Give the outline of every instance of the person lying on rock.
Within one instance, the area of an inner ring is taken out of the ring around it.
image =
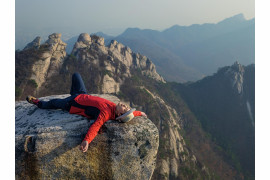
[[[79,73],[74,73],[72,76],[72,83],[70,93],[72,95],[64,99],[54,99],[47,101],[43,101],[36,98],[32,96],[27,96],[26,100],[30,103],[33,104],[42,109],[60,109],[64,110],[69,111],[70,114],[78,114],[92,119],[96,119],[94,123],[90,127],[83,141],[80,146],[81,151],[85,153],[88,149],[89,144],[94,138],[97,134],[99,130],[106,121],[111,120],[117,120],[121,122],[126,122],[130,120],[135,116],[143,116],[147,117],[145,113],[140,111],[134,111],[124,118],[126,119],[124,120],[121,119],[121,116],[131,109],[123,103],[119,102],[116,106],[116,104],[106,99],[96,96],[88,95],[83,81]]]

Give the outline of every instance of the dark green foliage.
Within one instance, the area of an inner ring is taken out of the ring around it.
[[[76,56],[74,54],[70,54],[68,57],[72,59],[76,59]]]
[[[108,70],[104,70],[103,73],[105,75],[109,75],[107,76],[113,77],[112,73],[110,73],[112,72]]]
[[[30,78],[32,71],[32,67],[34,63],[38,60],[41,54],[41,51],[36,49],[26,49],[28,50],[20,51],[16,51],[15,54],[15,88],[16,86],[15,92],[15,96],[16,100],[20,99],[24,99],[26,95],[33,93],[36,88],[36,83],[32,82]],[[43,50],[44,49],[46,48],[42,46]]]
[[[17,97],[21,96],[22,92],[21,88],[20,88],[16,86],[15,87],[15,97]]]
[[[15,53],[15,80],[16,86],[20,86],[21,83],[23,83],[23,80],[28,79],[31,73],[31,69],[33,64],[38,56],[37,52],[34,50],[32,51],[21,51],[23,52],[17,51]],[[31,57],[32,56],[34,57]]]
[[[27,84],[34,88],[37,88],[38,86],[38,85],[35,80],[31,79],[29,80],[28,80]]]
[[[191,169],[185,166],[186,167],[182,167],[181,166],[180,171],[185,178],[188,179],[197,179],[198,177],[198,173],[195,171],[194,171]]]

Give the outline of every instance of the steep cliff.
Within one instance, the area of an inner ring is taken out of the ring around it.
[[[158,128],[148,119],[143,117],[137,117],[127,123],[120,123],[116,121],[110,121],[106,122],[95,139],[91,142],[87,152],[83,153],[79,150],[79,146],[83,139],[90,125],[94,121],[77,115],[72,115],[61,110],[49,110],[39,109],[35,106],[30,104],[25,101],[16,102],[16,179],[113,179],[117,180],[124,179],[150,179],[154,171],[156,158],[159,142]],[[97,95],[117,103],[119,100],[117,97],[109,95]],[[51,96],[40,98],[43,100],[47,100],[55,98],[63,98],[69,95],[60,95],[56,96]]]
[[[45,83],[48,78],[56,74],[61,68],[63,63],[66,56],[66,50],[65,52],[66,44],[60,40],[61,34],[54,33],[50,35],[45,43],[40,45],[40,37],[37,37],[34,41],[30,43],[25,47],[23,51],[16,52],[15,57],[16,65],[16,71],[15,75],[16,79],[16,88],[17,92],[16,96],[20,97],[23,93],[24,95],[30,92],[37,92],[41,86]]]
[[[224,67],[219,69],[218,72],[197,82],[184,85],[179,84],[173,87],[183,97],[194,114],[201,123],[203,128],[207,131],[212,139],[219,147],[223,151],[226,158],[237,170],[245,175],[245,179],[254,179],[255,175],[255,64],[244,66],[236,62],[233,65]]]

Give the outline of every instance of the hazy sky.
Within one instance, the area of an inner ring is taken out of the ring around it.
[[[15,0],[15,20],[16,30],[53,28],[55,30],[65,30],[85,32],[94,32],[101,31],[113,35],[118,35],[125,29],[129,27],[137,27],[143,29],[150,28],[148,29],[162,30],[170,27],[176,24],[181,25],[186,25],[208,23],[215,23],[224,19],[240,13],[243,13],[246,19],[252,19],[255,15],[255,0],[94,0]]]

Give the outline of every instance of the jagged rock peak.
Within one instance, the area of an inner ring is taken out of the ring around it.
[[[243,72],[244,70],[244,68],[237,60],[231,67],[234,71],[239,72]]]
[[[111,40],[110,45],[116,45],[118,42],[115,40]]]
[[[104,46],[104,39],[105,38],[94,35],[91,35],[91,36],[87,33],[81,33],[78,38],[76,43],[74,45],[72,52],[72,54],[77,54],[77,53],[79,49],[88,48],[93,44],[100,46]]]
[[[23,50],[29,49],[33,48],[38,49],[40,46],[41,37],[37,36],[33,41],[27,44]]]
[[[61,39],[61,34],[59,33],[54,33],[50,35],[49,34],[48,39],[45,43],[46,44],[53,45],[59,43],[57,44],[62,44],[66,46],[66,42],[65,44]]]
[[[232,84],[231,84],[233,88],[238,94],[242,94],[243,90],[244,73],[245,71],[244,66],[242,66],[237,60],[235,63],[226,70],[225,75],[229,77]]]
[[[118,60],[126,67],[126,71],[122,72],[122,76],[127,77],[131,77],[130,69],[134,68],[138,68],[142,70],[142,74],[143,74],[159,81],[165,82],[163,78],[156,72],[155,66],[150,59],[145,56],[138,54],[140,53],[135,53],[128,47],[120,43],[113,39],[110,44],[107,46],[104,45],[104,38],[96,35],[90,35],[86,33],[81,33],[77,41],[74,45],[72,52],[72,54],[76,56],[78,60],[87,61],[97,64],[98,62],[98,57],[101,55],[106,55],[107,59],[105,63],[105,69],[109,71],[113,74],[121,72],[119,68],[115,67],[114,60]],[[105,78],[109,81],[112,81],[112,78]],[[88,53],[89,50],[92,53]],[[108,87],[112,87],[111,85]],[[107,91],[104,92],[108,93]]]
[[[40,50],[39,58],[36,58],[36,62],[32,65],[32,70],[31,79],[35,80],[39,89],[42,85],[42,84],[46,82],[46,79],[52,76],[57,73],[60,69],[63,63],[63,59],[65,58],[66,54],[66,46],[67,44],[60,39],[62,34],[54,33],[48,36],[48,40],[43,44],[41,44],[39,49],[42,48],[41,52]]]
[[[81,33],[78,38],[77,41],[74,46],[73,51],[74,53],[74,49],[79,50],[77,49],[88,47],[90,47],[91,44],[95,44],[101,46],[105,46],[104,42],[104,38],[96,35],[90,35],[87,33]],[[123,48],[129,52],[130,53],[132,53],[131,49],[129,47],[125,46],[124,45],[120,43],[115,40],[112,40],[110,44],[109,44],[107,48],[111,49],[113,48],[117,48],[115,49],[121,50]]]
[[[104,46],[104,38],[96,35],[90,35],[87,33],[81,33],[78,38],[77,41],[77,43],[81,43],[80,42],[85,44],[88,45],[92,44],[93,43],[99,44],[100,46]]]
[[[109,49],[111,49],[115,48],[119,50],[120,52],[122,48],[124,51],[125,52],[126,51],[131,54],[132,53],[133,53],[131,49],[127,46],[123,45],[124,44],[117,42],[119,41],[113,40],[111,40],[110,44],[108,46]]]
[[[96,43],[100,45],[100,46],[104,46],[104,38],[96,35],[91,35],[92,41],[94,43]]]
[[[86,44],[90,44],[91,42],[91,38],[89,34],[85,33],[81,33],[78,38],[77,42],[81,42],[80,41]]]
[[[59,33],[54,33],[48,36],[48,39],[44,44],[50,45],[48,46],[52,49],[50,50],[57,51],[55,50],[61,51],[65,51],[65,49],[67,45],[67,44],[62,41],[61,38],[61,34]]]

